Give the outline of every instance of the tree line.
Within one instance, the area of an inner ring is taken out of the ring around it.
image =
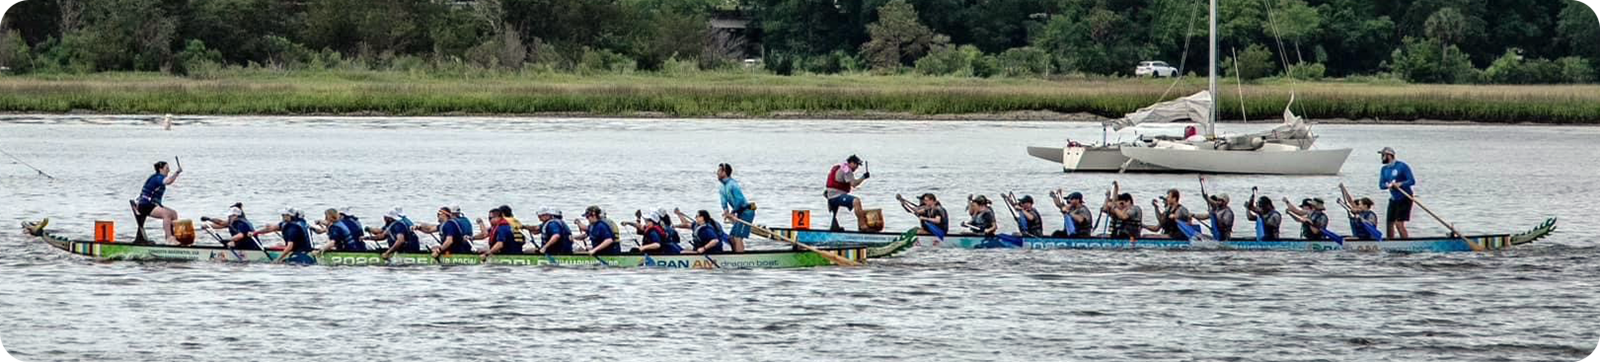
[[[1046,77],[1076,74],[1129,76],[1139,60],[1163,60],[1189,73],[1204,74],[1207,30],[1205,0],[270,0],[31,0],[11,9],[0,32],[0,64],[12,73],[83,73],[109,71],[154,71],[194,75],[225,68],[402,70],[434,72],[511,71],[614,72],[702,70],[742,67],[743,58],[758,56],[764,69],[778,74],[864,72],[984,77]],[[1600,62],[1600,22],[1587,6],[1571,0],[1219,0],[1220,63],[1229,75],[1246,79],[1375,76],[1425,83],[1583,83],[1595,81],[1594,63]],[[756,30],[736,37],[707,26],[712,18],[747,18]]]

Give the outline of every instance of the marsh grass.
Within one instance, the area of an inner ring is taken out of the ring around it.
[[[1114,117],[1163,99],[1175,98],[1203,89],[1204,79],[1185,79],[1174,86],[1167,80],[1064,77],[1053,79],[994,79],[897,75],[819,75],[783,76],[733,71],[666,75],[652,73],[587,76],[539,72],[453,75],[372,71],[290,72],[240,69],[201,80],[146,73],[107,73],[61,76],[0,77],[0,112],[25,113],[87,112],[129,114],[382,114],[403,115],[580,113],[602,115],[653,113],[687,117],[706,116],[759,117],[777,114],[831,114],[867,112],[907,113],[916,115],[989,114],[1023,111],[1086,113]],[[1292,84],[1281,80],[1243,86],[1247,120],[1278,119],[1292,91],[1296,94],[1295,113],[1314,119],[1336,118],[1394,120],[1436,119],[1489,122],[1594,123],[1600,120],[1600,86],[1487,86],[1325,82]],[[1225,119],[1240,120],[1239,88],[1229,82],[1221,87],[1221,111]]]

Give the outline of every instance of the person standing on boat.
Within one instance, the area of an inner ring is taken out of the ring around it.
[[[961,223],[961,226],[968,228],[971,233],[987,236],[993,236],[999,231],[994,212],[990,206],[991,202],[984,196],[981,195],[974,197],[969,196],[969,201],[967,209],[972,220]]]
[[[1329,219],[1325,213],[1324,202],[1318,198],[1308,198],[1303,200],[1299,208],[1294,207],[1288,198],[1283,198],[1288,213],[1296,220],[1302,223],[1302,238],[1306,240],[1326,240],[1327,238],[1323,232],[1327,227],[1329,223]]]
[[[385,214],[384,218],[386,223],[383,229],[369,232],[368,240],[386,240],[390,245],[382,254],[382,259],[389,259],[394,253],[421,253],[419,238],[414,229],[416,225],[405,216],[401,208],[395,207]]]
[[[1417,183],[1409,165],[1404,162],[1397,160],[1395,150],[1389,147],[1385,147],[1379,152],[1384,165],[1381,170],[1379,183],[1380,189],[1389,190],[1391,195],[1386,214],[1386,234],[1389,239],[1394,239],[1398,231],[1400,238],[1409,238],[1409,234],[1406,224],[1409,220],[1414,201],[1407,194],[1415,196],[1411,188]]]
[[[1142,222],[1142,209],[1135,204],[1130,193],[1121,193],[1116,198],[1114,203],[1109,203],[1101,208],[1110,218],[1109,225],[1111,238],[1139,238],[1144,228]]]
[[[1020,236],[1027,237],[1043,237],[1043,228],[1042,217],[1038,211],[1034,206],[1034,201],[1031,195],[1025,195],[1020,199],[1015,199],[1013,195],[1005,195],[1009,202],[1014,205],[1015,212],[1017,213]]]
[[[1270,198],[1266,196],[1261,196],[1257,202],[1252,206],[1247,203],[1247,219],[1256,223],[1257,235],[1257,241],[1276,241],[1280,240],[1280,236],[1281,214],[1276,210]]]
[[[1064,228],[1053,233],[1051,237],[1060,238],[1090,238],[1093,228],[1093,215],[1083,202],[1083,195],[1079,192],[1073,192],[1062,197],[1064,191],[1059,189],[1051,193],[1052,199],[1058,209],[1062,212],[1064,220]]]
[[[590,247],[587,253],[592,256],[597,255],[614,255],[621,254],[621,244],[617,241],[616,226],[611,220],[606,219],[602,209],[597,206],[590,206],[585,210],[584,218],[577,221],[576,225],[580,230],[584,230],[583,234],[574,236],[574,240],[588,240]]]
[[[163,205],[162,200],[167,187],[174,183],[182,173],[183,169],[171,170],[165,161],[159,161],[154,164],[155,173],[148,177],[142,188],[140,196],[133,203],[137,229],[134,244],[148,244],[152,243],[146,238],[144,227],[147,217],[153,216],[162,219],[166,243],[171,244],[177,243],[173,228],[178,216],[177,212]]]
[[[484,234],[478,239],[488,239],[488,247],[481,253],[481,259],[486,260],[490,257],[497,254],[507,254],[512,255],[523,254],[526,238],[505,214],[505,207],[490,209],[489,214],[490,220],[487,224],[480,221],[479,225],[486,225]]]
[[[326,210],[324,219],[318,220],[311,230],[317,233],[326,234],[329,242],[319,249],[318,253],[330,251],[355,252],[362,252],[367,251],[367,246],[356,233],[351,231],[349,224],[345,222],[343,214],[339,210],[331,208]]]
[[[1157,212],[1157,225],[1146,226],[1146,230],[1163,233],[1167,238],[1178,240],[1187,240],[1191,238],[1186,228],[1193,230],[1193,216],[1185,206],[1181,204],[1181,193],[1176,189],[1169,189],[1161,203],[1152,199],[1152,206]],[[1166,204],[1164,210],[1162,203]]]
[[[270,224],[255,232],[255,236],[276,232],[280,234],[284,241],[282,251],[273,262],[280,263],[291,259],[298,263],[307,263],[314,262],[308,254],[315,249],[311,244],[311,230],[306,221],[303,214],[298,210],[293,208],[285,208],[280,212],[283,221],[278,224]]]
[[[561,212],[551,208],[544,208],[539,211],[537,217],[541,223],[539,230],[543,240],[539,250],[539,254],[573,254],[572,242],[573,236],[570,228],[561,217]]]
[[[681,252],[687,254],[720,254],[724,252],[726,241],[730,239],[729,235],[723,232],[707,210],[699,210],[693,218],[679,210],[674,209],[674,213],[678,215],[682,222],[675,227],[691,230],[691,249]]]
[[[1194,219],[1210,221],[1213,226],[1213,237],[1218,241],[1226,241],[1231,240],[1235,219],[1235,215],[1231,208],[1229,196],[1225,194],[1211,195],[1207,201],[1210,212],[1207,213],[1194,215]],[[1215,220],[1211,219],[1214,214]]]
[[[740,183],[731,177],[733,170],[730,164],[723,163],[718,166],[717,176],[721,186],[719,191],[724,220],[730,220],[736,218],[745,222],[741,223],[736,222],[731,226],[730,237],[730,243],[734,253],[741,253],[745,251],[744,241],[750,236],[751,228],[744,223],[753,223],[755,215],[755,208],[745,197]]]
[[[203,227],[215,229],[227,229],[231,238],[225,240],[226,244],[234,249],[247,250],[263,250],[254,236],[254,228],[252,223],[248,221],[242,209],[242,203],[236,203],[231,206],[225,219],[218,219],[206,217],[202,217]]]
[[[848,208],[854,212],[858,221],[866,218],[865,211],[862,207],[862,200],[849,193],[858,187],[865,181],[870,178],[870,171],[863,173],[862,177],[856,179],[854,172],[864,165],[862,160],[855,155],[850,155],[845,162],[833,166],[830,170],[824,195],[827,200],[829,210],[832,216],[830,231],[840,231],[845,230],[838,224],[837,213],[839,208]]]

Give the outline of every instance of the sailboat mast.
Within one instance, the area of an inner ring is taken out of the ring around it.
[[[1219,114],[1217,105],[1220,104],[1219,94],[1217,88],[1217,48],[1218,50],[1217,8],[1218,0],[1209,0],[1209,45],[1208,50],[1209,92],[1212,99],[1209,111],[1210,122],[1207,122],[1205,131],[1208,138],[1215,137],[1215,128],[1214,123],[1219,121]]]

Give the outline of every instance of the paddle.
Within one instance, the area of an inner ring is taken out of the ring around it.
[[[733,218],[735,222],[742,224],[767,234],[773,239],[791,244],[806,250],[820,255],[837,265],[844,266],[860,266],[861,264],[833,253],[827,252],[799,242],[779,234],[760,226],[754,225],[741,219]]]
[[[728,240],[727,235],[721,230],[720,225],[715,224],[712,220],[708,219],[706,224],[701,227],[713,227],[717,230],[714,230],[718,237],[719,247],[731,249],[732,245],[728,245]],[[706,253],[696,252],[710,263],[714,269],[720,269],[720,265]],[[693,218],[682,212],[681,209],[674,208],[674,212],[683,220],[689,220],[692,228],[693,223]],[[698,235],[698,230],[691,229],[691,233],[695,234],[692,238]]]
[[[1205,179],[1203,175],[1197,175],[1199,182],[1203,200],[1206,204],[1208,209],[1208,218],[1214,239],[1221,234],[1219,232],[1220,229],[1216,212],[1209,194],[1206,190]]]
[[[447,252],[444,248],[442,240],[434,233],[427,233],[434,241],[435,239],[436,244],[441,250],[437,253],[431,253],[434,261],[438,264],[443,264],[440,255]]]
[[[1400,193],[1410,199],[1414,204],[1422,209],[1437,221],[1445,226],[1449,230],[1459,239],[1466,243],[1473,251],[1478,252],[1484,251],[1484,247],[1474,242],[1467,238],[1454,227],[1453,224],[1446,222],[1408,192],[1403,189],[1396,188]]]
[[[1256,241],[1264,241],[1265,233],[1265,215],[1258,211],[1255,205],[1258,195],[1258,187],[1252,186],[1250,199],[1246,201],[1247,211],[1248,212],[1256,216]]]
[[[53,181],[55,178],[41,170],[27,163],[19,158],[3,150],[0,150],[0,154],[4,154],[9,157],[21,164],[35,171],[40,175],[44,176]]]
[[[202,227],[202,230],[213,237],[217,241],[230,251],[239,261],[247,261],[244,256],[229,243],[225,241],[222,237],[213,231],[208,227]]]
[[[1370,224],[1361,219],[1361,215],[1355,213],[1349,204],[1355,202],[1344,183],[1340,183],[1339,185],[1343,198],[1339,200],[1340,205],[1345,209],[1350,216],[1360,221],[1357,223],[1369,233],[1375,241],[1383,241],[1384,236],[1377,228],[1375,224]],[[1356,232],[1354,229],[1352,233]]]
[[[930,221],[922,220],[922,215],[919,214],[920,205],[916,205],[908,201],[901,194],[896,194],[897,200],[900,201],[902,207],[909,213],[918,218],[920,224],[927,230],[936,237],[936,241],[941,242],[945,239],[947,232]]]

